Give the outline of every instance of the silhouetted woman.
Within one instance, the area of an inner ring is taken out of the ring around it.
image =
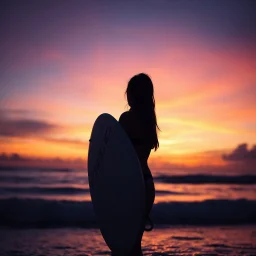
[[[137,153],[142,169],[145,182],[146,192],[146,208],[145,225],[148,221],[152,227],[144,230],[149,231],[153,229],[153,224],[150,219],[149,215],[155,199],[155,189],[152,175],[147,163],[152,148],[156,151],[159,146],[157,132],[158,126],[155,111],[155,104],[153,83],[148,75],[141,73],[131,78],[126,89],[127,100],[130,107],[129,111],[122,113],[119,119],[119,121],[129,137]],[[131,254],[132,256],[142,255],[141,246],[141,242],[144,231],[142,231]]]

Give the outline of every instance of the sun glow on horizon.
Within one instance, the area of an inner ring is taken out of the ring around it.
[[[110,113],[117,119],[128,108],[124,93],[129,79],[134,75],[141,72],[149,74],[154,84],[157,120],[160,128],[159,135],[160,149],[150,155],[153,163],[160,161],[162,166],[166,162],[193,166],[208,163],[215,165],[225,165],[221,154],[232,150],[242,143],[256,144],[256,86],[256,54],[254,40],[251,36],[252,29],[243,17],[251,17],[250,9],[237,12],[235,5],[223,16],[219,16],[218,8],[210,10],[208,5],[202,4],[203,11],[195,3],[191,3],[192,12],[189,16],[181,3],[166,2],[142,6],[132,2],[122,3],[127,8],[122,9],[121,15],[117,5],[110,4],[106,7],[85,1],[82,8],[75,4],[66,9],[58,7],[53,13],[33,5],[34,16],[30,13],[19,16],[10,12],[5,33],[3,34],[4,44],[1,50],[3,75],[0,82],[1,89],[0,102],[0,153],[13,154],[35,158],[57,158],[66,159],[87,158],[88,142],[94,121],[102,113]],[[24,6],[14,11],[18,13],[23,11]],[[242,25],[237,27],[234,35],[234,23]],[[223,27],[219,27],[220,22],[215,17],[220,17]]]

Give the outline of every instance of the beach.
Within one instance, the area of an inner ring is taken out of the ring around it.
[[[249,256],[256,255],[256,226],[250,225],[244,225],[242,226],[207,226],[158,226],[151,232],[145,233],[143,240],[143,255],[169,255],[196,256],[202,255],[206,256],[233,255],[245,255]],[[109,248],[106,245],[98,229],[69,228],[17,229],[2,228],[0,231],[0,256],[26,256],[30,255],[37,256],[48,255],[48,256],[71,255],[83,256],[96,255],[111,255]]]

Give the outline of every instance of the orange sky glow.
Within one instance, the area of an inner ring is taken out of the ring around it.
[[[156,112],[160,129],[159,135],[160,149],[156,152],[152,152],[150,159],[152,165],[161,167],[167,163],[191,166],[200,165],[217,165],[222,166],[228,163],[221,158],[222,154],[232,152],[240,143],[247,143],[250,148],[256,143],[256,46],[246,42],[236,43],[231,39],[226,41],[218,35],[210,36],[192,24],[176,21],[173,26],[163,24],[159,27],[156,16],[149,24],[138,20],[136,25],[120,18],[120,25],[101,14],[102,10],[92,7],[96,15],[86,18],[92,21],[90,28],[84,29],[80,26],[67,26],[58,24],[50,31],[47,40],[43,37],[44,32],[39,30],[38,37],[41,43],[29,43],[33,33],[38,27],[34,24],[26,36],[17,33],[13,38],[6,39],[12,46],[18,39],[21,45],[20,49],[13,49],[13,53],[5,61],[5,75],[1,81],[0,114],[0,153],[10,154],[16,153],[24,157],[38,159],[80,159],[86,163],[88,148],[88,142],[93,124],[98,115],[104,112],[112,114],[116,119],[128,109],[124,93],[129,79],[137,73],[144,72],[150,75],[154,84],[156,104]],[[38,131],[33,125],[19,128],[16,122],[21,120],[37,122]],[[168,8],[163,4],[160,9]],[[77,19],[83,19],[78,14]],[[105,10],[108,14],[112,10]]]

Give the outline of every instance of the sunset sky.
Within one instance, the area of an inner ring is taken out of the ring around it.
[[[256,117],[256,1],[203,1],[163,0],[131,1],[56,1],[0,1],[0,41],[0,149],[1,161],[15,152],[22,157],[39,159],[52,158],[87,160],[88,142],[93,124],[98,115],[104,112],[112,114],[116,119],[128,109],[124,93],[129,79],[137,73],[144,72],[150,75],[154,84],[157,116],[160,129],[159,135],[160,149],[156,152],[152,151],[151,160],[156,166],[168,164],[197,165],[222,165],[239,160],[256,157]],[[230,157],[222,157],[223,153],[230,154]]]

